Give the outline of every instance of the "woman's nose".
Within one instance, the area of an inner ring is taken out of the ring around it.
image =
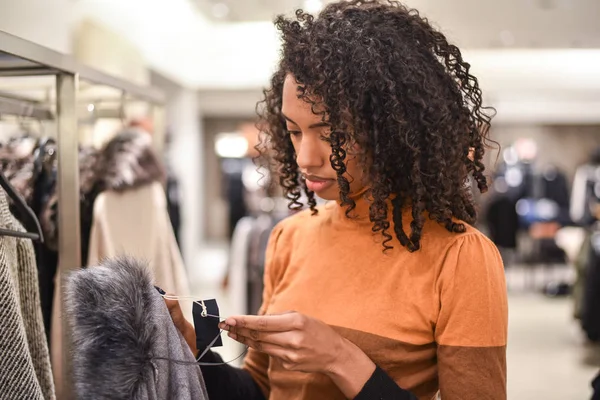
[[[303,135],[303,137],[299,144],[297,151],[297,163],[300,169],[307,171],[322,167],[324,164],[325,158],[319,142],[318,140],[314,140],[308,135]]]

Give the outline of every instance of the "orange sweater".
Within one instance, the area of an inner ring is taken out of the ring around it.
[[[393,250],[383,253],[381,234],[372,234],[367,200],[359,199],[353,220],[344,216],[345,209],[333,202],[320,208],[318,215],[312,216],[309,211],[302,212],[281,222],[272,233],[267,252],[263,305],[259,313],[273,314],[293,310],[324,321],[358,346],[403,388],[411,391],[420,399],[432,399],[439,389],[444,400],[506,399],[507,298],[503,266],[497,249],[485,236],[470,226],[464,234],[454,234],[429,219],[424,227],[420,251],[411,254],[395,240]],[[285,400],[344,399],[343,395],[327,376],[286,371],[277,360],[251,349],[244,364],[269,400]],[[411,215],[405,215],[404,226],[409,226]]]

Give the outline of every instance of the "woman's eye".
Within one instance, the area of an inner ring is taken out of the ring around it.
[[[290,130],[286,130],[286,131],[288,135],[296,137],[297,136],[301,135],[301,131]]]
[[[323,141],[328,142],[326,143],[331,143],[331,139],[329,134],[326,135],[322,134],[324,135],[320,135],[320,139]]]

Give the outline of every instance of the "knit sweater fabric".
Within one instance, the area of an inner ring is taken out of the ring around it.
[[[30,240],[0,235],[0,372],[0,399],[51,399],[55,398],[48,348],[44,328],[40,302],[38,277],[33,246]],[[21,225],[10,212],[5,192],[0,189],[0,226],[5,229],[24,231]]]
[[[307,210],[283,221],[272,232],[267,254],[264,298],[260,314],[275,314],[293,310],[324,321],[361,349],[402,388],[411,391],[417,398],[431,400],[439,391],[444,400],[506,399],[507,295],[502,261],[496,248],[483,234],[468,225],[465,233],[450,233],[442,226],[428,219],[423,230],[420,250],[411,253],[394,240],[392,250],[383,252],[381,233],[372,233],[369,217],[369,202],[364,198],[357,198],[355,210],[346,218],[345,208],[334,202],[319,208],[317,216]],[[326,375],[287,371],[278,360],[251,349],[244,365],[269,400],[345,399],[343,394]],[[403,227],[410,227],[411,215],[407,211],[403,216]],[[394,232],[393,223],[388,232]]]

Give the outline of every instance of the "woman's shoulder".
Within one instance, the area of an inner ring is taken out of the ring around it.
[[[449,232],[445,227],[431,221],[429,225],[424,231],[421,243],[421,247],[426,258],[435,260],[437,277],[444,275],[450,277],[460,274],[471,277],[476,281],[484,276],[493,276],[500,280],[504,274],[504,266],[499,251],[493,242],[484,234],[476,228],[464,222],[465,231],[461,233]],[[464,282],[473,282],[470,278]]]
[[[455,222],[463,224],[465,228],[464,232],[459,233],[451,232],[444,226],[433,221],[427,221],[424,228],[422,237],[424,247],[432,247],[438,249],[443,248],[462,247],[466,246],[467,248],[478,247],[485,251],[496,253],[497,249],[494,243],[483,233],[475,227],[463,221],[457,220]]]

